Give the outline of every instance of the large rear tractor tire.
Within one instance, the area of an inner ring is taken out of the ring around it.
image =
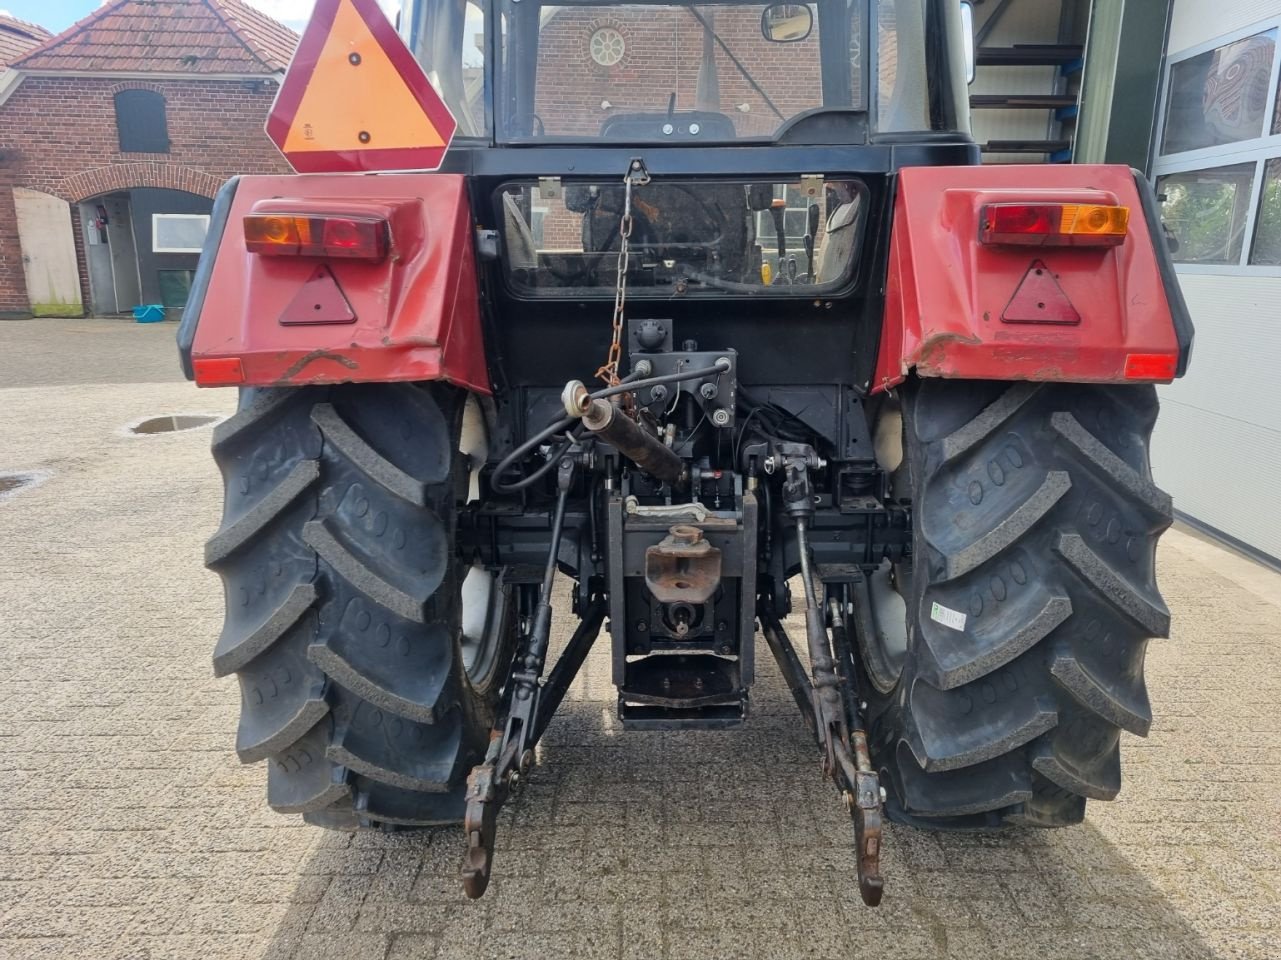
[[[442,386],[373,384],[330,387],[243,390],[239,411],[214,432],[213,451],[226,483],[222,526],[206,546],[206,563],[222,577],[226,600],[225,623],[213,657],[216,675],[238,674],[242,705],[236,748],[242,762],[268,761],[267,800],[272,809],[332,828],[442,825],[462,821],[466,775],[484,753],[500,686],[511,655],[513,609],[501,576],[469,564],[455,553],[455,515],[468,490],[467,458],[458,451],[467,394]]]
[[[878,429],[878,453],[891,457],[895,490],[913,501],[913,562],[885,568],[869,582],[873,627],[861,652],[873,690],[869,707],[873,759],[889,787],[888,812],[892,819],[932,827],[989,828],[1012,822],[1051,827],[1081,822],[1087,799],[1112,800],[1120,788],[1119,733],[1147,734],[1152,719],[1142,666],[1149,638],[1168,636],[1169,616],[1154,579],[1157,537],[1171,524],[1171,500],[1152,483],[1147,449],[1158,406],[1153,387],[920,380],[904,386],[900,414],[889,404]],[[902,436],[901,451],[885,441],[887,433]]]

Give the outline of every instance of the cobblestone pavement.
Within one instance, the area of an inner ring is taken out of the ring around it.
[[[741,731],[711,734],[622,734],[615,722],[603,644],[549,731],[529,790],[501,824],[496,878],[485,900],[468,903],[457,886],[461,834],[346,836],[305,827],[265,810],[262,766],[241,767],[232,750],[238,707],[235,683],[213,680],[209,658],[221,614],[220,585],[201,566],[202,540],[217,524],[221,485],[208,453],[209,429],[144,437],[122,435],[121,426],[151,414],[230,411],[233,394],[154,380],[172,368],[172,331],[48,322],[0,328],[7,377],[0,385],[0,470],[40,470],[48,479],[0,502],[0,958],[343,958],[838,958],[1281,958],[1281,578],[1177,529],[1161,543],[1161,582],[1174,615],[1174,637],[1153,643],[1148,670],[1157,719],[1150,738],[1124,740],[1126,784],[1116,804],[1091,804],[1085,825],[1065,831],[943,837],[892,827],[886,841],[887,894],[879,911],[861,907],[854,878],[849,824],[832,789],[819,778],[813,752],[763,645],[753,721]],[[117,383],[132,368],[139,382]]]

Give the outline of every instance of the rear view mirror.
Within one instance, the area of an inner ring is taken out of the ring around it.
[[[813,14],[808,5],[799,4],[776,3],[766,7],[762,14],[761,23],[762,34],[766,40],[779,43],[797,42],[806,39],[811,33],[813,26]]]

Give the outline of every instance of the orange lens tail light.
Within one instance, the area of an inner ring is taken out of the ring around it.
[[[247,251],[260,255],[339,258],[379,261],[385,259],[389,246],[389,225],[385,219],[373,217],[335,216],[309,216],[285,214],[251,214],[244,218],[244,232]]]
[[[1128,232],[1129,208],[1124,206],[1087,204],[1034,204],[1003,203],[985,205],[981,211],[980,241],[989,245],[1075,246],[1114,246],[1122,244]]]

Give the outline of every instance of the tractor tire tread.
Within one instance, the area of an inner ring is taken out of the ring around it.
[[[230,623],[225,626],[215,650],[213,659],[215,676],[222,677],[241,670],[255,658],[266,651],[298,621],[300,617],[316,603],[318,595],[315,585],[310,582],[300,582],[295,585],[283,602],[272,610],[266,620],[249,630],[235,631]]]
[[[318,462],[314,460],[300,460],[289,473],[250,509],[232,522],[223,526],[207,543],[205,549],[205,566],[214,567],[238,550],[280,516],[283,511],[319,479],[320,471]]]
[[[452,542],[456,498],[458,390],[393,383],[242,391],[241,410],[217,429],[212,447],[227,489],[222,525],[207,547],[206,560],[224,581],[228,612],[214,655],[214,672],[239,675],[242,708],[236,748],[242,762],[268,762],[267,798],[270,808],[331,829],[418,827],[458,822],[463,814],[466,772],[482,758],[497,690],[479,694],[467,682],[456,646],[461,614]]]
[[[1038,522],[1050,512],[1071,487],[1071,481],[1067,471],[1051,470],[1031,496],[1019,503],[1010,513],[968,545],[948,555],[946,575],[950,579],[955,579],[990,561],[1022,537]]]
[[[434,590],[434,585],[425,583],[412,593],[387,579],[340,541],[324,520],[313,520],[303,527],[303,540],[316,551],[318,556],[360,593],[403,618],[421,624],[426,622],[424,606]]]
[[[1170,618],[1155,581],[1155,542],[1172,521],[1171,500],[1151,479],[1147,450],[1158,404],[1152,387],[1131,385],[1023,384],[921,380],[907,393],[905,451],[912,482],[915,546],[909,610],[910,645],[897,686],[873,696],[870,730],[874,761],[892,786],[889,814],[906,822],[943,829],[988,828],[1013,823],[1058,827],[1082,821],[1086,800],[1113,800],[1120,788],[1120,734],[1147,735],[1153,721],[1142,667],[1148,640],[1169,635]]]
[[[414,506],[423,507],[427,505],[427,485],[397,467],[391,460],[382,456],[347,423],[332,404],[322,403],[312,408],[311,419],[320,429],[326,440],[370,479],[382,486],[386,491]]]

